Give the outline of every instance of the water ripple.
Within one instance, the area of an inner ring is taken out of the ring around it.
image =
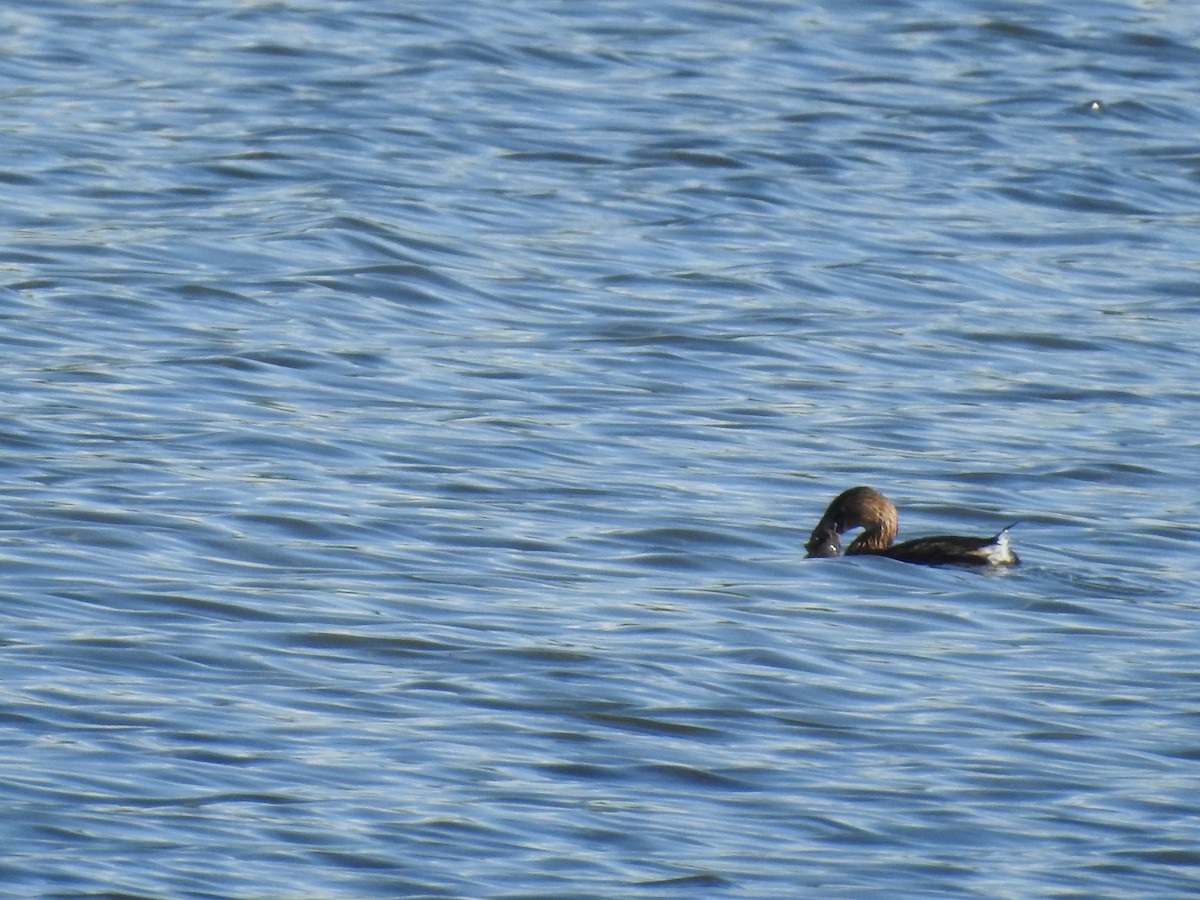
[[[8,857],[0,879],[13,895],[441,897],[818,896],[1188,896],[1196,893],[1196,498],[1195,212],[1198,197],[1194,79],[1200,18],[1178,5],[906,5],[796,8],[768,3],[463,4],[450,15],[349,2],[171,6],[149,0],[134,7],[17,2],[0,11],[4,210],[4,520],[0,520]],[[901,508],[901,534],[993,531],[1011,522],[1023,566],[998,578],[866,558],[802,560],[807,533],[835,492],[863,482],[885,491]]]

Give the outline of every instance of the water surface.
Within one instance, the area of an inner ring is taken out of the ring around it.
[[[2,376],[1,657],[3,884],[14,897],[1182,897],[1200,891],[1197,543],[1200,160],[1195,102],[1200,16],[1188,3],[551,3],[422,5],[148,0],[134,4],[15,2],[0,11]],[[901,533],[992,533],[1013,520],[1023,566],[1006,576],[920,568],[880,559],[802,560],[807,533],[834,494],[857,483],[882,489],[901,506]]]

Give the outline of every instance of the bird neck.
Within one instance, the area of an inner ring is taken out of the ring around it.
[[[890,523],[884,522],[869,527],[853,541],[847,549],[847,554],[876,552],[885,549],[891,545],[896,533],[894,525],[889,528]]]

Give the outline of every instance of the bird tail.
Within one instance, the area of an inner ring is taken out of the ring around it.
[[[1017,521],[1002,529],[988,544],[981,548],[984,556],[990,565],[1016,565],[1020,560],[1010,547],[1009,531],[1021,522]]]

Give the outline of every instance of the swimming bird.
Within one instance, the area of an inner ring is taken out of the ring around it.
[[[811,558],[837,556],[840,549],[840,534],[860,526],[864,529],[845,550],[846,555],[877,555],[911,563],[929,565],[1008,566],[1019,564],[1019,559],[1010,547],[1008,533],[1011,525],[989,538],[943,535],[918,538],[894,544],[898,523],[897,509],[885,496],[871,488],[860,486],[845,491],[831,502],[806,544],[807,556]]]

